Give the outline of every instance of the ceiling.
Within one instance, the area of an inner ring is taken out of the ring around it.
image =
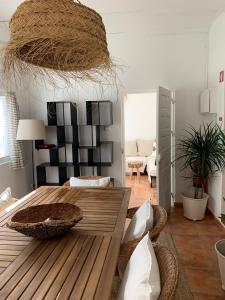
[[[134,13],[143,14],[148,18],[152,20],[151,25],[154,29],[154,23],[157,22],[157,32],[164,32],[173,21],[173,30],[178,29],[178,31],[187,29],[190,30],[203,30],[207,31],[214,20],[215,20],[217,16],[225,10],[225,0],[150,0],[105,0],[81,0],[81,2],[95,9],[103,15],[106,19],[110,17],[119,15],[125,18],[129,15],[133,15]],[[19,4],[23,2],[23,0],[6,0],[4,1],[0,1],[0,20],[5,21],[9,20],[14,11]],[[113,30],[112,25],[109,30]],[[123,28],[121,28],[122,32]]]

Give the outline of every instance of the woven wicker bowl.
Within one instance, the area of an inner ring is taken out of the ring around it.
[[[66,232],[82,219],[82,212],[80,208],[74,205],[67,203],[52,203],[54,204],[49,204],[34,206],[29,207],[18,212],[8,221],[7,226],[12,229],[22,233],[27,236],[31,236],[38,239],[45,239],[54,237],[62,234]]]

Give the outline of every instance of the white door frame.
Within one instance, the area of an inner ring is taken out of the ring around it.
[[[125,90],[123,90],[121,94],[121,155],[122,173],[122,186],[125,186],[125,117],[124,104],[124,100],[127,94]]]
[[[157,93],[157,89],[148,89],[146,90],[137,90],[130,92],[126,91],[128,90],[123,90],[121,94],[122,95],[121,100],[122,98],[121,109],[121,142],[122,140],[121,147],[122,165],[122,173],[123,171],[122,179],[123,177],[122,183],[124,187],[125,185],[126,170],[125,167],[125,117],[124,102],[124,98],[129,94],[146,94]]]
[[[124,89],[121,94],[121,142],[122,140],[121,145],[122,173],[122,183],[124,187],[125,185],[125,175],[126,177],[125,170],[125,121],[124,100],[124,99],[127,94],[131,94],[152,93],[157,93],[157,89],[158,88],[154,89],[134,90],[130,92]],[[173,199],[175,196],[175,166],[172,166],[171,171],[171,180],[172,180],[171,184],[171,188]],[[175,103],[172,107],[171,116],[172,122],[171,126],[173,133],[170,134],[175,134]],[[172,155],[171,159],[173,162],[173,159],[175,155],[175,149],[176,148],[172,149]],[[172,89],[172,96],[175,102],[175,91],[175,90]],[[175,147],[175,145],[172,141],[172,147]],[[155,100],[158,101],[158,100],[159,99]]]
[[[172,95],[171,114],[171,194],[173,202],[175,202],[176,194],[176,166],[175,162],[176,154],[176,136],[175,138],[176,130],[176,112],[175,114],[176,106],[176,94],[175,90],[172,90]]]

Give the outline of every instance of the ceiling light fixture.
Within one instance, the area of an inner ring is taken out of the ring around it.
[[[56,74],[65,79],[75,78],[87,80],[96,80],[96,74],[108,72],[113,68],[108,49],[105,27],[101,17],[96,11],[85,6],[78,1],[68,0],[26,0],[17,9],[10,21],[9,25],[11,34],[10,40],[4,50],[4,72],[7,77],[15,73],[30,72],[34,74],[49,75]]]

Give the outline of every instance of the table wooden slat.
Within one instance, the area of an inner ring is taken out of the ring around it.
[[[118,238],[112,238],[111,240],[110,247],[109,247],[105,261],[101,274],[98,284],[97,290],[96,290],[94,299],[97,300],[106,299],[110,299],[111,293],[112,284],[114,276],[116,269],[116,264],[118,256],[120,247],[121,240]]]
[[[29,197],[11,210],[0,214],[0,299],[9,300],[19,299],[23,300],[32,299],[36,300],[45,299],[61,300],[72,299],[94,300],[111,299],[111,289],[117,261],[130,195],[130,190],[121,188],[77,189],[66,187],[41,187]],[[53,239],[38,241],[11,230],[6,227],[7,220],[18,210],[34,205],[56,202],[68,202],[78,205],[83,211],[84,218],[78,225],[65,235]]]
[[[98,256],[94,264],[93,269],[91,273],[90,277],[87,283],[82,299],[87,299],[85,300],[92,299],[93,299],[95,294],[101,274],[104,265],[105,259],[105,258],[107,254],[111,240],[111,238],[107,237],[102,241],[102,243],[101,248],[100,248]]]

